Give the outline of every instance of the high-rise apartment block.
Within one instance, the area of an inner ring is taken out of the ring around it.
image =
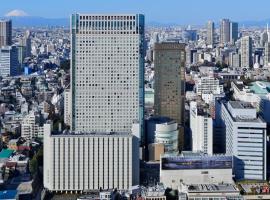
[[[11,46],[12,44],[12,21],[10,20],[0,20],[0,48],[4,46]]]
[[[241,38],[241,67],[244,68],[248,68],[252,67],[252,41],[251,37],[247,36]]]
[[[247,103],[239,101],[230,101],[230,102],[222,104],[221,112],[222,114],[222,119],[224,123],[224,129],[226,136],[226,154],[234,156],[234,164],[233,169],[236,180],[243,179],[247,179],[266,180],[266,172],[267,170],[266,165],[267,159],[266,148],[266,124],[263,119],[257,116],[256,109],[252,107],[250,103]]]
[[[155,77],[155,92],[154,103],[155,115],[160,116],[165,116],[175,120],[179,125],[183,125],[184,121],[184,99],[185,83],[184,79],[185,73],[184,69],[185,65],[185,44],[165,42],[161,43],[156,43],[154,47],[154,55]]]
[[[220,44],[224,44],[230,42],[230,20],[228,19],[222,19],[220,23]]]
[[[208,21],[207,26],[207,44],[209,45],[213,45],[214,43],[214,38],[215,26],[213,21]]]

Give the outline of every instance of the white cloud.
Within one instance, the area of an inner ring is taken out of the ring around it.
[[[8,17],[12,17],[17,16],[15,17],[29,16],[27,13],[22,10],[16,10],[18,9],[14,10],[13,10],[9,12],[4,16]]]

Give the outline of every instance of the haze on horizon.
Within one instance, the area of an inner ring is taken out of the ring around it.
[[[208,20],[218,21],[222,18],[229,18],[235,21],[258,20],[270,19],[269,9],[270,5],[270,0],[257,0],[256,3],[252,0],[228,0],[224,1],[208,0],[193,1],[171,0],[89,0],[49,0],[45,1],[29,0],[25,1],[19,0],[2,0],[0,8],[0,16],[4,16],[15,10],[18,14],[23,13],[30,16],[37,16],[49,18],[66,18],[70,16],[70,14],[75,12],[82,13],[141,13],[146,15],[146,21],[149,22],[170,23],[183,24],[203,24]]]

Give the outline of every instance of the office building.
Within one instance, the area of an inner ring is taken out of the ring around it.
[[[208,111],[201,106],[196,103],[198,102],[190,102],[190,126],[192,138],[192,151],[197,152],[202,152],[206,154],[212,155],[213,153],[213,120]]]
[[[224,44],[223,45],[229,42],[230,42],[230,20],[228,19],[222,19],[220,23],[220,44]]]
[[[209,45],[213,45],[214,43],[214,38],[215,26],[213,21],[208,21],[207,26],[207,44]]]
[[[186,153],[186,154],[175,156],[169,156],[164,155],[160,161],[160,182],[164,184],[165,187],[176,189],[180,186],[181,183],[190,184],[215,184],[222,183],[231,184],[233,183],[232,174],[232,157],[230,156],[218,155],[212,156],[201,154]]]
[[[252,107],[250,103],[243,102],[239,101],[230,101],[230,102],[222,104],[221,112],[222,114],[221,116],[224,123],[224,129],[226,136],[226,155],[232,155],[234,159],[233,161],[234,165],[233,170],[236,180],[247,179],[266,180],[266,137],[266,124],[259,115],[257,118],[256,109]]]
[[[252,41],[251,37],[247,36],[241,38],[241,67],[244,68],[249,68],[253,66],[252,61]]]
[[[164,42],[155,44],[154,49],[154,56],[155,78],[155,92],[154,107],[155,115],[160,116],[165,116],[170,118],[176,121],[179,125],[183,125],[184,121],[184,107],[185,81],[184,77],[185,73],[185,44]]]
[[[139,14],[131,15],[97,15],[73,14],[71,20],[71,80],[72,102],[72,121],[71,126],[72,130],[77,131],[114,132],[130,132],[133,123],[140,123],[142,132],[143,124],[144,110],[144,16]]]
[[[237,41],[238,37],[238,23],[236,22],[230,22],[230,42],[233,44]]]
[[[143,131],[144,99],[144,16],[139,14],[131,15],[104,15],[72,14],[71,19],[71,93],[67,90],[65,94],[65,121],[68,122],[71,115],[71,130],[58,133],[51,133],[51,127],[47,125],[44,128],[44,149],[46,161],[44,168],[44,187],[51,191],[80,192],[97,189],[127,189],[133,185],[139,184],[139,141]]]
[[[264,61],[264,66],[268,66],[270,62],[270,42],[265,42],[265,46]]]
[[[44,128],[44,187],[52,192],[60,191],[71,192],[80,192],[92,190],[107,189],[112,189],[116,188],[120,190],[127,190],[130,186],[139,184],[139,148],[138,139],[131,134],[111,133],[112,134],[102,133],[93,133],[73,132],[57,134],[51,133],[51,125],[45,123]]]
[[[0,20],[0,48],[4,46],[11,46],[12,44],[12,24],[11,20]]]
[[[66,89],[64,93],[64,123],[69,126],[71,125],[71,106],[72,106],[71,102],[72,98],[70,89]]]
[[[13,76],[18,75],[19,71],[18,52],[18,48],[17,50],[16,46],[2,46],[4,47],[0,48],[0,76],[4,77],[9,76]]]

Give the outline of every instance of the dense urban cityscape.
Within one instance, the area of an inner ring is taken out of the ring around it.
[[[210,20],[199,26],[183,25],[150,25],[146,23],[147,14],[92,14],[70,13],[69,26],[19,26],[14,24],[18,18],[13,12],[0,19],[0,199],[9,200],[51,199],[56,200],[115,200],[119,199],[134,200],[221,200],[270,199],[270,166],[268,153],[270,149],[270,31],[266,22],[263,26],[245,26],[226,17],[218,21]]]

